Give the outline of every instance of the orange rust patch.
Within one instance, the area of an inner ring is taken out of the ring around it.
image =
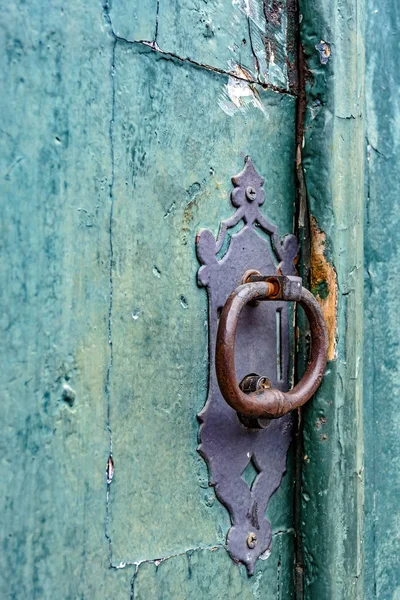
[[[326,322],[328,334],[328,360],[334,360],[336,357],[336,339],[337,317],[337,275],[335,269],[327,260],[325,256],[325,248],[326,234],[320,230],[314,217],[311,218],[311,290],[319,303]]]

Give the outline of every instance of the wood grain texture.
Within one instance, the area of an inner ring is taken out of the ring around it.
[[[207,373],[207,295],[196,286],[197,261],[194,244],[196,232],[201,227],[217,229],[220,220],[233,212],[229,204],[230,176],[240,170],[245,155],[251,151],[258,168],[266,173],[266,207],[272,220],[283,222],[282,231],[290,229],[293,184],[286,174],[293,158],[294,99],[259,90],[260,106],[250,106],[232,117],[219,108],[218,99],[228,82],[216,74],[161,57],[149,48],[121,47],[116,52],[116,97],[114,133],[115,164],[113,237],[115,272],[114,276],[112,325],[113,363],[110,385],[111,404],[110,425],[112,432],[115,473],[110,502],[110,533],[116,562],[159,557],[179,552],[185,547],[207,546],[220,542],[228,527],[227,514],[214,499],[213,490],[201,488],[198,481],[206,479],[205,466],[195,451],[198,428],[196,417],[206,399]],[[270,164],[274,150],[281,158],[273,171]],[[129,102],[137,89],[143,90],[135,103]],[[142,535],[144,522],[148,535]]]
[[[292,85],[291,75],[295,32],[292,13],[284,0],[236,0],[232,2],[221,0],[206,1],[202,0],[165,0],[161,1],[149,0],[139,6],[127,0],[119,0],[110,3],[109,12],[115,35],[128,42],[143,42],[153,45],[158,51],[202,66],[206,68],[234,74],[237,78],[275,86],[283,91],[288,91]]]
[[[111,177],[109,129],[112,97],[109,77],[112,41],[107,33],[100,4],[54,2],[45,6],[14,2],[2,24],[2,88],[8,92],[2,94],[1,153],[2,218],[1,223],[2,268],[1,279],[3,341],[1,348],[3,413],[2,458],[4,493],[1,498],[1,597],[6,598],[48,598],[105,597],[119,583],[109,569],[104,532],[105,493],[104,468],[109,453],[104,390],[109,354],[107,327],[109,299],[109,226],[110,202],[108,185]]]
[[[262,600],[266,598],[274,598],[282,600],[293,600],[293,588],[288,584],[292,578],[293,564],[293,533],[276,534],[273,541],[275,548],[272,556],[256,565],[255,575],[251,578],[242,577],[241,572],[229,557],[223,548],[187,551],[184,555],[178,555],[156,564],[146,563],[139,566],[132,580],[132,600],[181,600],[213,597],[219,600]]]
[[[334,3],[310,2],[302,0],[300,4],[301,21],[301,35],[308,70],[306,83],[307,103],[303,155],[303,164],[310,213],[319,232],[319,243],[324,235],[325,257],[337,274],[336,332],[336,357],[329,362],[321,388],[304,412],[304,438],[302,512],[304,563],[304,597],[308,599],[363,598],[363,441],[362,396],[363,270],[364,144],[364,28],[363,1],[341,0]],[[335,292],[335,278],[328,278],[324,286],[318,285],[317,295],[322,301]]]
[[[143,44],[125,41],[116,35],[112,19],[128,22],[130,35],[151,36],[155,25],[154,5],[141,3],[139,9],[115,2],[113,7],[73,0],[68,6],[57,1],[41,6],[14,2],[2,26],[3,85],[1,139],[2,197],[2,325],[3,419],[2,456],[4,493],[1,514],[1,597],[45,599],[159,597],[184,598],[186,593],[201,598],[196,591],[206,581],[216,598],[291,598],[293,549],[291,475],[271,501],[269,515],[276,528],[271,558],[261,562],[252,581],[220,548],[229,520],[208,486],[206,467],[196,453],[198,425],[195,417],[206,399],[207,361],[206,294],[196,286],[195,232],[200,226],[213,228],[232,212],[229,204],[230,176],[242,168],[244,155],[249,152],[266,178],[266,212],[284,233],[292,228],[295,98],[241,82],[238,88],[228,76],[152,50]],[[105,468],[111,449],[116,471],[107,488]],[[177,32],[176,47],[191,34],[191,24]],[[225,31],[221,46],[231,44],[230,31]]]
[[[387,0],[379,3],[369,0],[367,4],[366,95],[367,123],[366,135],[367,157],[367,193],[365,223],[365,308],[364,397],[366,500],[365,528],[366,576],[365,596],[368,600],[400,598],[400,418],[399,413],[400,337],[399,300],[398,285],[400,278],[400,249],[399,245],[400,211],[398,198],[400,186],[400,113],[399,94],[400,90],[399,45],[400,13],[398,3]]]

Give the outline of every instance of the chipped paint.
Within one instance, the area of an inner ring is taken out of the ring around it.
[[[114,462],[112,456],[113,455],[110,455],[107,462],[106,472],[107,480],[107,484],[110,484],[112,481],[114,474]]]
[[[255,23],[260,30],[265,27],[265,19],[263,15],[263,10],[262,3],[256,0],[232,0],[232,5],[237,6],[242,13],[243,13]]]
[[[314,217],[311,217],[310,229],[311,233],[311,290],[319,303],[326,322],[328,333],[328,360],[336,360],[336,355],[337,307],[337,275],[334,266],[329,263],[325,255],[326,234],[320,230]]]
[[[233,67],[233,71],[240,79],[230,76],[227,84],[223,86],[223,89],[218,100],[219,107],[229,116],[234,116],[238,111],[245,112],[251,107],[256,108],[265,113],[259,94],[255,86],[251,82],[251,74],[237,63]]]
[[[287,37],[287,17],[283,5],[275,6],[270,10],[260,0],[232,0],[232,5],[245,15],[248,21],[250,43],[254,58],[255,66],[260,83],[282,86],[288,90],[287,53],[286,41]]]
[[[288,86],[288,76],[286,56],[287,56],[287,16],[282,2],[272,2],[272,5],[265,1],[264,6],[264,11],[266,23],[264,40],[266,56],[268,65],[268,71],[267,80],[275,85],[283,85]]]
[[[327,64],[331,54],[331,52],[329,44],[323,40],[321,40],[320,43],[315,45],[316,50],[319,52],[320,56],[320,60],[321,64]]]
[[[76,393],[69,385],[65,384],[63,387],[62,394],[62,398],[67,405],[71,407],[74,405]]]

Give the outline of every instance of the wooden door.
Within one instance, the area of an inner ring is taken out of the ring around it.
[[[367,147],[365,231],[365,283],[364,390],[365,478],[365,596],[368,600],[377,598],[394,600],[400,596],[400,468],[400,447],[399,443],[400,419],[398,410],[400,397],[398,384],[400,368],[399,349],[400,329],[398,283],[399,279],[400,229],[399,190],[400,180],[399,121],[399,99],[400,87],[398,31],[400,26],[400,13],[398,3],[386,0],[378,5],[370,0],[367,4],[366,34],[369,41],[366,52],[366,143]]]
[[[6,200],[2,212],[2,278],[4,341],[2,348],[4,382],[2,552],[2,596],[13,598],[191,600],[362,597],[362,497],[361,330],[363,168],[362,1],[345,0],[339,10],[319,2],[194,0],[115,0],[111,3],[56,0],[50,3],[12,2],[2,26],[3,59],[2,184]],[[209,485],[206,465],[198,453],[198,414],[206,401],[208,371],[207,298],[196,282],[195,235],[199,228],[215,228],[233,212],[229,203],[230,177],[240,171],[248,153],[265,179],[266,200],[262,208],[282,234],[295,231],[302,241],[301,272],[323,308],[330,334],[329,364],[322,388],[299,420],[301,431],[288,457],[288,471],[267,510],[274,529],[271,554],[258,562],[253,578],[231,560],[224,546],[230,518]]]
[[[204,23],[181,3],[160,9],[156,44],[166,52],[185,58],[189,54],[199,65],[165,54],[148,46],[117,41],[113,56],[114,97],[112,127],[114,172],[111,190],[112,263],[109,277],[112,294],[108,324],[111,347],[106,383],[109,437],[115,471],[107,491],[106,535],[110,545],[110,560],[130,572],[133,598],[205,598],[214,595],[252,598],[255,584],[261,595],[282,585],[282,597],[291,597],[293,590],[293,567],[292,485],[289,477],[271,505],[276,531],[274,556],[259,565],[255,578],[249,580],[244,570],[234,565],[223,546],[230,519],[209,486],[206,464],[196,452],[199,425],[196,417],[207,397],[208,367],[207,297],[197,285],[196,275],[199,265],[195,252],[195,235],[202,226],[215,230],[221,220],[233,214],[229,201],[231,176],[242,169],[245,154],[251,153],[256,164],[266,172],[270,216],[285,232],[292,229],[294,199],[295,99],[291,93],[276,93],[249,82],[238,66],[234,77],[212,70],[221,69],[227,60],[218,56],[218,47],[231,45],[252,64],[247,15],[236,6],[219,10],[220,4],[204,7]],[[124,15],[116,6],[108,13],[116,32],[126,38]],[[239,37],[233,40],[225,21],[242,24]],[[145,39],[155,32],[152,18]],[[274,154],[280,158],[271,169]]]

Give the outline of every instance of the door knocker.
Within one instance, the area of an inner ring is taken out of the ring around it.
[[[286,468],[286,458],[291,439],[292,421],[291,411],[305,403],[314,393],[322,380],[327,358],[327,336],[325,323],[318,304],[311,293],[303,287],[294,265],[298,252],[298,242],[293,234],[279,239],[277,227],[266,219],[259,209],[265,200],[264,179],[258,174],[250,157],[246,157],[244,170],[232,179],[231,201],[236,210],[232,217],[222,222],[216,239],[210,230],[201,230],[196,237],[196,249],[201,266],[198,272],[198,284],[207,288],[209,311],[209,389],[206,404],[198,417],[201,423],[199,451],[208,464],[210,484],[215,487],[216,495],[229,511],[232,525],[227,534],[227,547],[233,559],[246,565],[249,574],[253,573],[256,560],[271,547],[272,528],[265,514],[269,499],[279,486]],[[290,389],[290,345],[288,304],[291,300],[301,305],[309,321],[312,337],[311,357],[305,373],[297,385]],[[244,223],[242,229],[232,235],[226,253],[220,257],[228,231],[240,222]],[[250,465],[255,475],[250,486],[243,475]]]

